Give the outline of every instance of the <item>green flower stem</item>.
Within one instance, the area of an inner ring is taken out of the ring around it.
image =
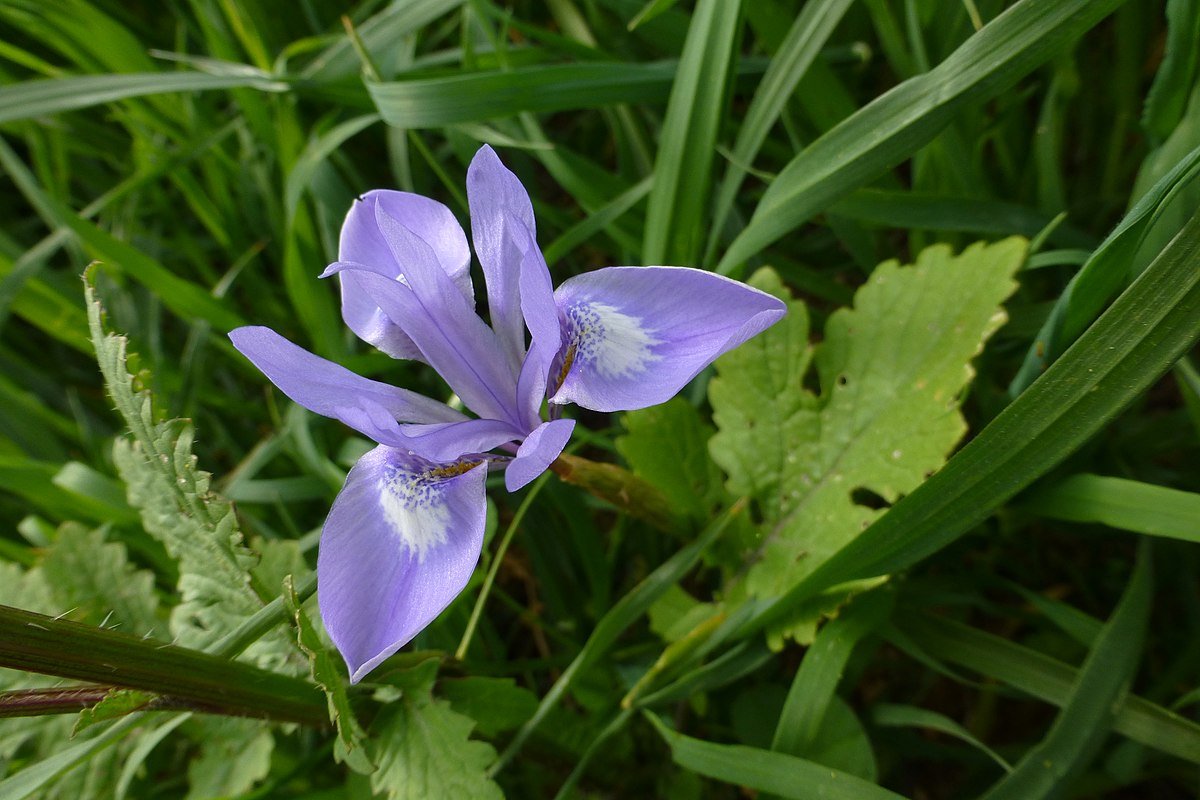
[[[138,689],[166,696],[186,706],[232,714],[322,726],[328,723],[325,701],[315,687],[301,680],[209,654],[106,629],[96,628],[0,605],[0,666],[89,682]]]
[[[514,535],[533,500],[548,480],[549,474],[543,474],[533,484],[517,509],[493,556],[478,597],[459,645],[454,656],[460,661],[464,659],[501,564]]]
[[[673,533],[683,530],[683,520],[674,510],[665,496],[656,487],[625,469],[615,464],[591,461],[587,459],[563,453],[550,467],[562,480],[585,490],[631,516],[638,518],[663,531]]]

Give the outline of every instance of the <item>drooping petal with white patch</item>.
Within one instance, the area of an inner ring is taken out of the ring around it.
[[[350,473],[323,526],[318,557],[318,600],[324,625],[348,666],[352,682],[358,681],[428,626],[465,587],[481,553],[486,506],[484,483],[488,467],[484,464],[439,468],[408,459],[395,450],[380,446],[363,456]]]
[[[564,320],[566,335],[562,383],[550,400],[556,403],[572,402],[596,411],[634,410],[661,403],[675,395],[710,362],[780,320],[787,309],[781,300],[741,283],[703,270],[679,267],[609,267],[569,279],[555,291],[555,301]]]
[[[322,275],[355,273],[380,308],[400,325],[420,350],[425,360],[436,369],[467,406],[481,417],[505,421],[521,427],[521,416],[516,407],[516,372],[504,354],[496,335],[475,313],[469,302],[458,292],[446,274],[439,269],[432,251],[422,240],[395,220],[380,211],[378,218],[380,228],[397,261],[406,264],[405,281],[397,281],[372,264],[334,263]]]
[[[484,145],[476,153],[467,171],[467,192],[471,217],[472,239],[486,279],[489,313],[493,327],[513,364],[519,364],[525,351],[524,328],[521,311],[520,288],[521,256],[526,246],[523,240],[534,241],[536,231],[532,207],[528,194],[516,176],[502,164],[491,146]]]
[[[516,456],[508,465],[505,472],[505,481],[508,491],[513,492],[523,487],[543,473],[560,454],[568,442],[575,426],[575,421],[570,419],[559,419],[544,423],[531,432],[519,448]]]
[[[388,441],[399,428],[396,423],[457,423],[467,420],[465,416],[441,403],[414,392],[365,378],[303,349],[269,328],[258,326],[246,326],[229,333],[232,343],[290,399],[316,413],[337,419],[376,441]]]
[[[473,289],[469,273],[470,252],[464,232],[455,217],[446,206],[423,196],[400,191],[373,190],[354,202],[343,224],[339,246],[339,260],[375,265],[391,277],[398,279],[405,269],[395,258],[376,222],[377,209],[401,222],[429,245],[441,267],[467,299],[473,301]],[[421,354],[400,326],[378,307],[368,290],[354,273],[341,276],[342,312],[346,324],[361,338],[393,357],[421,360]]]

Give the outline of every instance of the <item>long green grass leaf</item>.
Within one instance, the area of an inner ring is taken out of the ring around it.
[[[1149,618],[1153,587],[1150,549],[1144,543],[1130,582],[1115,611],[1094,645],[1060,714],[1044,739],[1024,756],[1012,771],[983,796],[987,800],[1036,800],[1052,796],[1068,786],[1071,776],[1079,773],[1094,756],[1111,726],[1115,709],[1124,698],[1141,657],[1146,625]]]
[[[745,230],[733,242],[718,265],[718,271],[728,275],[754,255],[854,189],[860,188],[928,143],[967,105],[981,103],[1008,87],[1054,55],[1118,7],[1123,0],[1021,0],[983,28],[930,72],[911,78],[870,103],[817,140],[793,159],[769,186]]]
[[[1046,518],[1080,522],[1095,522],[1128,531],[1200,542],[1200,494],[1120,478],[1087,474],[1078,474],[1036,492],[1023,503],[1024,508]]]
[[[852,775],[794,756],[738,745],[727,745],[707,742],[672,731],[655,715],[647,713],[647,717],[670,748],[673,760],[680,766],[704,776],[750,789],[796,800],[898,800],[901,796]]]
[[[216,75],[198,72],[177,72],[89,75],[21,82],[0,87],[0,124],[90,107],[120,100],[149,95],[245,87],[274,92],[287,91],[288,84],[247,67],[245,74],[224,74]]]
[[[696,266],[704,239],[703,214],[707,205],[716,141],[726,95],[726,81],[732,73],[733,48],[739,31],[740,0],[700,0],[694,12],[661,129],[654,171],[654,182],[648,201],[642,256],[644,263]]]

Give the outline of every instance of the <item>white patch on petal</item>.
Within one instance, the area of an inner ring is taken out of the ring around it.
[[[442,495],[442,478],[431,473],[415,473],[393,469],[386,471],[379,484],[380,502],[384,516],[395,534],[421,564],[430,549],[445,544],[451,515]]]
[[[573,304],[566,312],[569,338],[574,348],[573,361],[595,368],[606,380],[644,372],[649,364],[661,358],[650,350],[661,341],[653,336],[638,318],[624,313],[611,305],[597,302]]]

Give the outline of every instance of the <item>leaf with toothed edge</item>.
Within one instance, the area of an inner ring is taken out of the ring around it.
[[[913,266],[883,263],[856,294],[854,307],[836,312],[828,320],[821,345],[810,347],[803,303],[790,301],[788,319],[720,360],[708,391],[718,432],[709,443],[713,459],[727,472],[730,492],[757,499],[764,523],[758,536],[741,544],[750,568],[730,596],[778,597],[858,535],[889,506],[940,467],[967,429],[957,406],[973,372],[970,362],[1006,318],[1000,305],[1016,287],[1012,278],[1025,259],[1026,241],[1014,237],[991,245],[976,244],[955,257],[945,245],[923,250]],[[820,613],[819,604],[771,633],[777,645],[783,636],[810,637]],[[760,271],[750,283],[787,300],[787,292],[774,272]],[[810,362],[815,364],[821,390],[818,396],[804,388]]]

